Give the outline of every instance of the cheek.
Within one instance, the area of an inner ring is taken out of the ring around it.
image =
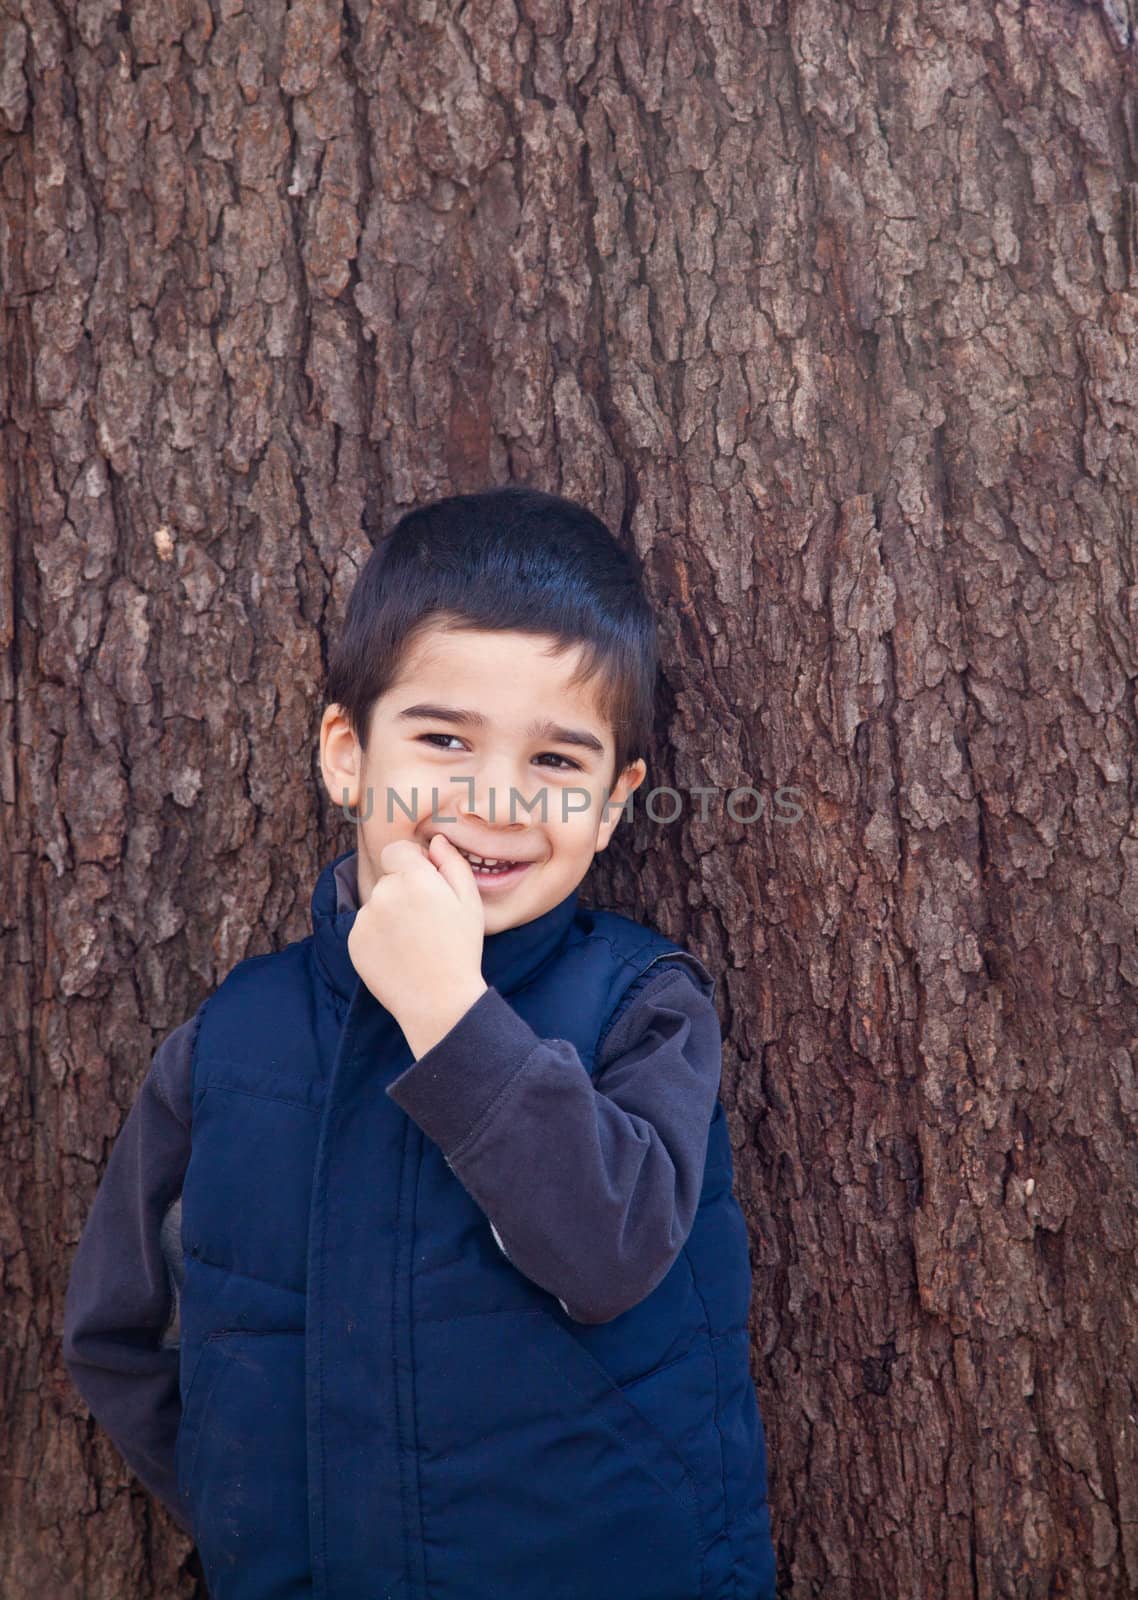
[[[386,823],[389,811],[391,824],[411,825],[430,816],[434,807],[442,814],[449,814],[449,802],[454,786],[447,781],[450,770],[444,771],[431,762],[418,760],[411,754],[386,763],[381,774],[374,779],[374,809],[377,816]]]
[[[571,851],[582,851],[592,849],[603,822],[603,815],[600,798],[592,796],[586,809],[569,813],[563,822],[558,823],[556,833],[562,848]],[[572,804],[583,804],[582,797],[573,797]]]

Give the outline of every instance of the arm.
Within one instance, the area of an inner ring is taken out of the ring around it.
[[[190,1071],[196,1016],[176,1030],[159,1046],[136,1100],[117,1137],[72,1262],[65,1300],[62,1356],[70,1378],[91,1411],[148,1490],[165,1504],[179,1525],[189,1531],[175,1500],[174,1447],[180,1418],[179,1347],[167,1337],[176,1318],[175,1297],[162,1247],[162,1227],[179,1196],[190,1151]]]
[[[495,988],[488,988],[440,1041],[391,1083],[386,1091],[440,1146],[451,1168],[487,1215],[500,1248],[520,1271],[556,1297],[575,1321],[608,1322],[646,1297],[674,1264],[693,1225],[702,1187],[707,1145],[722,1069],[720,1026],[712,997],[713,981],[695,958],[683,953],[641,975],[604,1039],[593,1080],[569,1041],[540,1038]]]

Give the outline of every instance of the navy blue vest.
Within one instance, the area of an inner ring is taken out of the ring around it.
[[[398,1025],[356,976],[345,942],[356,912],[337,913],[334,870],[342,855],[322,871],[312,899],[314,934],[278,952],[240,962],[204,1005],[194,1052],[192,1150],[182,1194],[181,1423],[177,1448],[178,1485],[215,1600],[774,1600],[764,1436],[749,1369],[750,1269],[745,1221],[732,1191],[731,1151],[722,1103],[712,1119],[700,1207],[686,1246],[654,1292],[606,1324],[579,1324],[503,1255],[483,1214],[440,1152],[384,1090],[414,1059]],[[484,939],[483,976],[541,1036],[570,1039],[591,1073],[599,1044],[627,992],[649,965],[681,947],[633,920],[580,906],[576,892],[535,920]]]

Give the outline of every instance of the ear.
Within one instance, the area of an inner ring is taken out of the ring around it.
[[[602,809],[602,816],[597,836],[596,847],[597,852],[605,849],[623,814],[622,808],[629,796],[638,788],[645,778],[647,770],[645,761],[639,758],[624,769],[606,804]]]
[[[361,749],[346,713],[342,707],[333,703],[326,708],[322,716],[320,732],[320,756],[322,777],[329,796],[336,805],[345,808],[356,808],[360,803],[363,761]]]

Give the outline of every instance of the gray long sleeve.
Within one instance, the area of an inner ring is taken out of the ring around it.
[[[170,1034],[157,1050],[138,1095],[116,1139],[71,1265],[64,1307],[63,1360],[72,1381],[92,1413],[148,1490],[167,1505],[178,1524],[190,1531],[176,1504],[174,1449],[180,1415],[176,1296],[162,1244],[163,1228],[169,1241],[171,1207],[176,1207],[190,1153],[190,1067],[197,1014]]]
[[[445,1036],[390,1084],[386,1091],[442,1149],[448,1164],[490,1220],[497,1244],[519,1271],[557,1297],[569,1316],[586,1324],[611,1320],[649,1295],[672,1266],[688,1237],[698,1207],[722,1065],[720,1026],[713,1001],[714,981],[696,958],[685,952],[658,963],[636,981],[599,1051],[595,1078],[591,1078],[572,1043],[540,1038],[493,986],[480,996]]]

